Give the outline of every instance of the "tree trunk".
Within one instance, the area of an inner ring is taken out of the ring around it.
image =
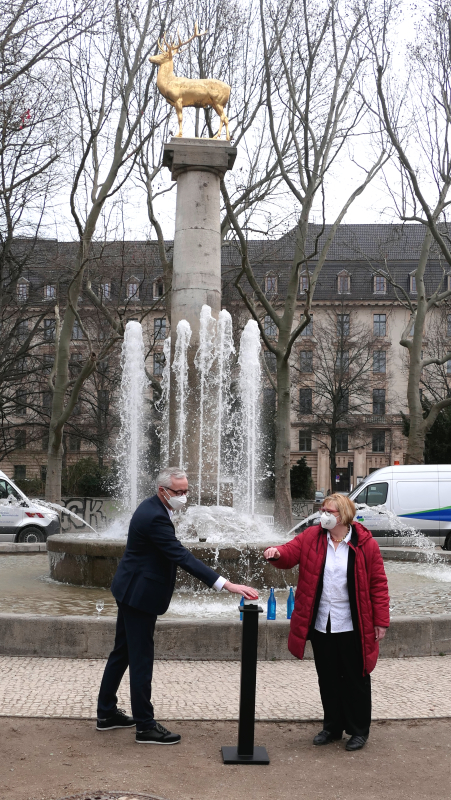
[[[61,488],[62,468],[63,452],[62,435],[58,436],[50,431],[45,490],[45,499],[49,502],[61,504]]]
[[[331,490],[332,494],[335,490],[336,484],[336,467],[337,469],[336,460],[336,430],[332,430],[330,433],[330,468]]]
[[[288,362],[282,358],[277,358],[277,405],[275,421],[276,437],[275,462],[275,495],[274,518],[275,526],[281,530],[288,531],[293,527],[290,480],[290,462],[291,444],[290,440],[291,424],[290,416],[291,412],[290,374]]]

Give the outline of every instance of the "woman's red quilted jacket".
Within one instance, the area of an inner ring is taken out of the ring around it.
[[[357,533],[358,540],[355,548],[355,580],[357,607],[362,645],[364,674],[369,674],[375,667],[380,647],[375,639],[374,626],[389,627],[389,600],[387,580],[382,559],[378,545],[373,538],[371,532],[359,523],[354,522],[353,527]],[[303,658],[305,646],[312,619],[318,586],[325,562],[327,546],[327,535],[319,524],[308,528],[285,545],[276,545],[281,557],[277,561],[270,562],[279,569],[290,569],[299,563],[299,578],[295,598],[295,604],[291,619],[288,647],[291,653],[299,659]],[[348,546],[354,547],[349,541]]]

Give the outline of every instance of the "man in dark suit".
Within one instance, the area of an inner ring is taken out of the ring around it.
[[[125,552],[112,583],[111,589],[118,606],[118,613],[115,643],[105,669],[99,693],[97,713],[97,729],[102,731],[136,726],[136,742],[164,745],[175,744],[180,741],[180,735],[172,733],[155,721],[151,697],[151,686],[154,656],[154,631],[157,616],[167,611],[174,589],[177,565],[219,592],[222,588],[250,599],[258,599],[258,593],[250,587],[230,583],[195,557],[177,539],[171,518],[173,511],[182,508],[186,501],[188,482],[185,472],[176,468],[166,468],[157,478],[157,494],[141,503],[133,515],[130,524]],[[129,667],[132,717],[117,709],[117,690],[127,667]]]

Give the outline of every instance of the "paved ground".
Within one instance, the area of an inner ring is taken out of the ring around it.
[[[104,664],[101,660],[27,658],[1,656],[0,661],[0,716],[89,719],[95,717],[96,697]],[[238,706],[240,666],[238,662],[171,662],[156,661],[155,666],[153,694],[157,719],[174,720],[233,720],[237,718]],[[373,676],[373,719],[451,718],[451,656],[429,658],[380,659]],[[257,715],[258,720],[320,720],[322,715],[314,662],[258,662]],[[130,711],[128,681],[125,675],[119,694],[119,706]]]

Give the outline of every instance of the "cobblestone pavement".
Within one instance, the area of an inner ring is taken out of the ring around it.
[[[103,660],[55,659],[1,656],[0,661],[0,716],[64,718],[94,718],[96,713],[96,697],[104,665]],[[209,662],[155,661],[153,695],[156,717],[165,720],[237,720],[238,709],[240,662]],[[373,675],[373,719],[401,719],[451,717],[451,696],[447,689],[451,681],[451,656],[426,658],[381,659]],[[292,720],[301,721],[322,719],[322,712],[314,665],[311,661],[287,662],[259,662],[257,674],[257,698],[256,717],[260,720]],[[119,706],[130,710],[127,674],[119,690]]]

